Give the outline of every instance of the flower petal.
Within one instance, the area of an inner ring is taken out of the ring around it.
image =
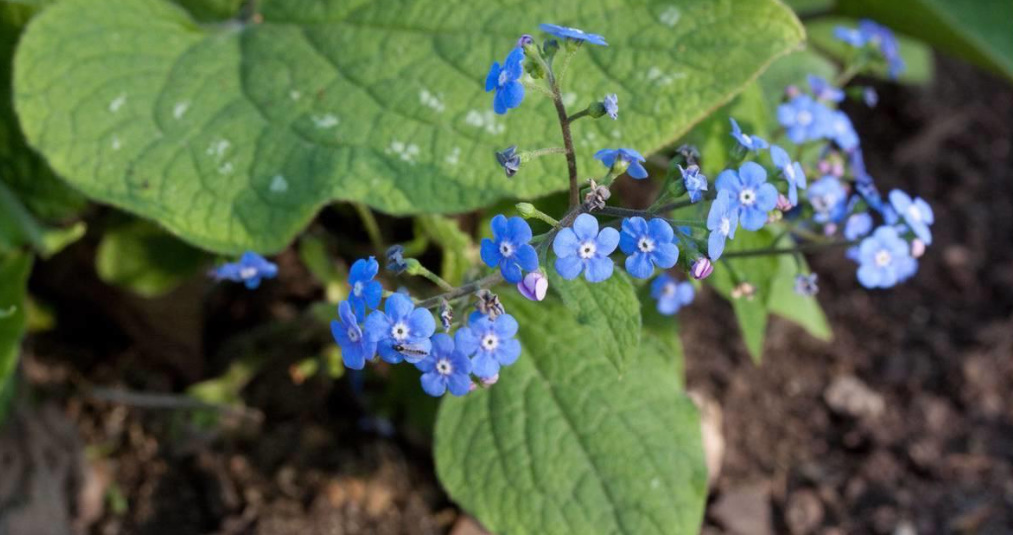
[[[605,257],[590,258],[586,262],[587,268],[584,274],[586,281],[594,283],[601,282],[608,279],[612,275],[614,268],[614,264],[611,258]]]
[[[562,228],[556,235],[553,242],[553,250],[557,257],[562,258],[566,258],[575,255],[579,244],[579,240],[575,232],[570,228]]]
[[[423,390],[428,394],[435,397],[439,397],[443,395],[447,388],[446,379],[438,373],[436,371],[422,374],[421,379],[420,379]]]
[[[555,266],[558,274],[565,280],[571,280],[576,278],[584,268],[584,262],[579,258],[575,256],[556,258]]]
[[[594,239],[598,234],[599,225],[597,220],[594,216],[584,213],[577,216],[572,226],[573,231],[580,241],[584,241]]]
[[[413,310],[414,306],[410,298],[400,293],[395,293],[386,299],[385,312],[391,322],[396,322],[407,317]]]
[[[608,227],[601,230],[596,240],[597,256],[606,256],[614,252],[618,245],[620,238],[619,233],[615,228]]]
[[[627,272],[632,276],[639,279],[646,279],[653,275],[655,265],[651,262],[648,253],[638,253],[628,256],[625,261],[625,267]]]

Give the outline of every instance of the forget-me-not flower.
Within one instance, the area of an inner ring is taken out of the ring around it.
[[[605,97],[602,103],[606,114],[613,120],[617,120],[619,111],[618,102],[618,98],[616,94],[612,93],[605,96]]]
[[[618,158],[628,164],[627,172],[633,179],[642,179],[647,178],[648,174],[642,163],[646,161],[642,155],[636,150],[627,148],[621,148],[617,149],[602,149],[594,154],[594,158],[600,161],[607,167],[611,169]]]
[[[340,321],[332,320],[330,325],[332,336],[340,347],[344,363],[347,368],[358,370],[362,369],[366,361],[373,358],[376,353],[377,345],[376,340],[366,334],[359,326],[357,317],[348,301],[342,301],[338,306],[338,313]]]
[[[448,389],[454,396],[463,396],[469,392],[471,384],[470,375],[472,368],[472,361],[464,352],[456,348],[454,339],[442,332],[433,336],[431,340],[432,346],[430,353],[414,365],[423,372],[420,379],[423,390],[428,394],[435,397],[441,397]]]
[[[495,90],[495,94],[493,102],[494,111],[498,114],[504,114],[510,109],[518,107],[524,99],[525,91],[523,84],[519,81],[523,74],[522,63],[525,57],[522,48],[514,48],[507,57],[502,66],[498,62],[494,62],[487,76],[485,91],[489,92]]]
[[[499,266],[504,279],[508,282],[515,284],[521,281],[524,271],[533,271],[538,268],[538,260],[536,250],[528,243],[532,237],[532,232],[527,222],[520,217],[515,216],[508,219],[500,213],[492,219],[491,224],[493,239],[484,238],[481,243],[480,255],[484,263],[490,267]]]
[[[770,151],[771,158],[775,166],[779,168],[783,176],[789,185],[788,198],[793,207],[798,204],[798,188],[805,189],[807,186],[805,174],[803,169],[798,161],[793,162],[785,150],[776,145],[772,145]]]
[[[719,260],[724,250],[727,239],[733,239],[738,225],[738,206],[734,201],[732,192],[727,190],[719,190],[717,197],[711,206],[707,221],[707,227],[710,232],[708,243],[708,257],[713,261]]]
[[[859,22],[859,31],[866,36],[868,43],[877,47],[882,54],[888,65],[888,73],[891,78],[896,79],[898,75],[904,71],[906,67],[905,63],[900,53],[899,44],[892,31],[888,28],[868,19],[864,19]]]
[[[777,106],[777,121],[785,128],[788,139],[796,144],[823,137],[831,111],[822,104],[817,102],[807,95],[802,94],[795,97],[788,102]]]
[[[859,145],[859,141],[858,136],[848,116],[843,111],[837,110],[832,112],[826,126],[826,135],[840,147],[846,151],[850,151]]]
[[[250,251],[244,253],[237,262],[224,264],[214,269],[211,274],[216,280],[227,280],[235,282],[241,282],[249,289],[257,289],[261,283],[262,279],[270,279],[276,277],[278,272],[277,265],[267,260],[263,257]]]
[[[349,283],[351,287],[350,301],[357,318],[361,321],[365,318],[366,309],[375,309],[380,303],[382,296],[382,285],[377,281],[373,280],[379,270],[379,265],[375,258],[371,256],[367,259],[359,259],[354,262],[349,273]]]
[[[816,99],[834,102],[839,102],[843,100],[845,96],[843,90],[833,86],[828,81],[821,77],[810,74],[806,76],[808,83]]]
[[[571,227],[560,229],[553,242],[553,250],[557,256],[555,266],[562,279],[571,280],[575,278],[583,271],[585,279],[589,282],[600,282],[608,279],[613,274],[614,264],[609,256],[616,248],[620,240],[619,232],[615,228],[606,227],[599,232],[598,220],[593,216],[585,213],[578,216]]]
[[[501,314],[494,320],[479,314],[472,314],[468,327],[459,330],[455,338],[458,350],[466,355],[472,355],[472,372],[480,378],[487,379],[496,376],[502,366],[509,366],[516,362],[521,352],[520,342],[514,338],[518,330],[518,323],[510,314]]]
[[[602,46],[608,46],[604,37],[600,35],[588,33],[578,29],[556,25],[555,24],[541,23],[539,28],[549,34],[562,39],[568,39],[579,42],[587,42],[591,44]]]
[[[427,309],[415,308],[410,297],[400,293],[396,293],[388,297],[383,311],[375,310],[367,318],[365,322],[366,335],[377,342],[377,349],[382,359],[393,364],[403,361],[414,363],[418,362],[430,352],[431,346],[430,338],[436,330],[435,320]]]
[[[810,203],[815,211],[814,220],[820,223],[837,222],[841,220],[846,213],[847,192],[840,180],[833,176],[828,175],[813,183],[809,188],[807,193]]]
[[[932,244],[932,235],[929,226],[934,223],[934,214],[929,204],[920,197],[912,199],[908,194],[896,189],[889,193],[890,204],[907,224],[918,238],[922,240],[927,246]]]
[[[845,224],[843,233],[845,238],[850,241],[854,241],[868,234],[872,230],[874,222],[872,216],[866,212],[861,212],[849,216]]]
[[[652,282],[651,289],[651,295],[657,302],[656,306],[659,313],[666,315],[674,315],[683,307],[689,304],[693,301],[695,294],[695,289],[689,281],[679,282],[666,274],[661,274]]]
[[[720,173],[716,181],[716,186],[719,191],[723,190],[728,191],[732,194],[732,201],[738,211],[738,220],[744,229],[752,231],[760,230],[767,221],[768,213],[776,207],[778,194],[776,188],[767,182],[767,174],[763,167],[754,162],[744,162],[738,171],[728,169]]]
[[[670,224],[663,219],[657,218],[647,221],[641,217],[631,217],[623,220],[621,225],[622,231],[620,235],[619,247],[628,256],[625,262],[626,270],[634,277],[642,279],[648,278],[653,274],[655,266],[665,269],[673,267],[678,260],[679,250],[674,242],[674,232]]]
[[[743,133],[735,118],[729,118],[731,123],[732,129],[731,136],[736,139],[741,146],[749,150],[754,150],[756,151],[764,149],[768,147],[768,143],[763,139],[754,135],[753,136]]]
[[[703,196],[703,192],[708,190],[708,184],[707,177],[701,173],[698,165],[691,164],[684,169],[680,164],[679,169],[691,203],[699,202]]]
[[[517,173],[522,162],[519,154],[516,153],[517,145],[512,145],[501,151],[498,151],[494,154],[499,165],[503,168],[506,175],[509,179]]]
[[[857,248],[856,257],[859,264],[857,275],[859,281],[865,288],[889,288],[913,275],[917,270],[917,261],[911,257],[909,244],[901,238],[894,227],[885,225],[880,227],[869,237],[865,238]]]

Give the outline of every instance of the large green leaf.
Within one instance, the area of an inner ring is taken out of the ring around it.
[[[523,107],[499,118],[491,111],[491,96],[483,92],[484,77],[493,60],[502,60],[519,35],[546,21],[575,25],[608,34],[612,47],[584,47],[569,69],[563,97],[578,106],[612,91],[618,93],[623,113],[618,123],[606,120],[577,123],[575,135],[582,168],[597,164],[589,156],[600,147],[617,144],[651,152],[678,138],[687,128],[734,95],[774,58],[800,44],[805,33],[792,12],[777,0],[628,2],[619,0],[503,1],[427,0],[297,0],[263,3],[262,22],[197,26],[184,10],[162,0],[66,0],[46,10],[31,23],[18,50],[15,72],[16,105],[29,140],[67,180],[93,198],[148,217],[199,246],[227,253],[249,248],[270,252],[284,247],[322,205],[334,200],[357,200],[388,213],[448,212],[472,209],[504,197],[531,197],[567,188],[562,158],[539,158],[508,181],[494,163],[493,151],[514,143],[532,147],[560,145],[552,104],[532,90]]]
[[[936,46],[1003,75],[1009,79],[1013,79],[1013,0],[985,0],[963,1],[941,0],[912,0],[904,2],[873,0],[841,0],[839,6],[840,11],[851,15],[872,18],[897,30],[926,41]]]
[[[21,341],[26,327],[25,301],[27,282],[32,267],[32,256],[27,253],[11,253],[0,256],[0,363],[0,422],[2,422],[13,391],[13,374],[17,367]]]
[[[7,185],[10,190],[30,212],[45,220],[63,219],[79,211],[85,205],[85,199],[58,180],[45,162],[28,147],[18,125],[13,106],[11,87],[12,62],[16,43],[23,26],[36,10],[33,6],[0,3],[0,182]]]
[[[642,322],[639,301],[634,288],[628,277],[617,268],[614,275],[605,281],[598,283],[589,283],[581,277],[570,281],[563,280],[552,268],[548,270],[551,288],[560,295],[564,303],[572,312],[578,323],[590,327],[589,334],[596,337],[604,355],[611,360],[615,370],[622,374],[629,364],[633,362],[639,350]]]
[[[442,403],[436,427],[436,464],[441,482],[453,498],[494,533],[527,534],[698,534],[706,492],[706,477],[698,417],[693,406],[682,393],[674,364],[655,350],[644,351],[621,379],[617,378],[610,358],[587,327],[578,323],[565,308],[552,301],[536,303],[512,299],[507,308],[518,318],[524,351],[517,363],[501,372],[498,384]]]

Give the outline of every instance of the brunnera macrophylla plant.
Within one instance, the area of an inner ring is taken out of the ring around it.
[[[568,161],[569,207],[563,214],[550,215],[525,202],[517,205],[517,216],[495,215],[491,221],[491,237],[481,242],[480,259],[492,273],[456,288],[394,246],[387,251],[386,268],[394,274],[426,277],[443,291],[425,299],[381,288],[378,261],[372,257],[357,260],[350,269],[348,299],[341,302],[331,328],[347,368],[362,369],[368,362],[407,363],[419,369],[422,389],[431,396],[462,396],[479,387],[492,387],[499,379],[500,371],[521,359],[524,350],[515,335],[523,328],[492,290],[510,284],[522,298],[537,302],[546,299],[551,269],[564,281],[584,279],[586,285],[608,281],[619,268],[648,287],[658,313],[672,316],[691,303],[697,290],[689,280],[702,281],[719,269],[728,269],[736,284],[732,297],[751,298],[750,272],[736,272],[724,261],[734,257],[778,255],[801,257],[802,253],[840,247],[855,264],[858,283],[869,289],[892,287],[916,274],[919,257],[932,240],[933,213],[926,201],[895,189],[884,198],[864,166],[860,140],[848,116],[837,108],[851,73],[833,83],[810,75],[807,88],[788,87],[776,114],[780,128],[769,141],[745,130],[731,117],[728,134],[736,141],[729,165],[714,178],[701,173],[702,154],[694,146],[680,146],[670,164],[659,194],[648,209],[636,210],[610,205],[611,188],[618,179],[649,179],[644,156],[631,147],[603,147],[593,155],[601,165],[598,177],[580,180],[571,130],[580,126],[579,120],[622,120],[617,95],[608,93],[580,111],[568,112],[560,87],[570,61],[584,46],[609,46],[603,36],[552,24],[542,24],[549,37],[540,44],[530,35],[522,35],[501,61],[491,64],[485,83],[495,114],[518,113],[527,98],[551,98],[561,131],[563,146],[521,150],[515,144],[498,151],[489,163],[501,166],[505,181],[524,171],[524,164],[536,158],[563,157]],[[887,63],[893,76],[905,68],[890,30],[865,20],[857,29],[838,28],[838,38]],[[252,289],[278,272],[275,265],[249,252],[235,264],[223,264],[212,273],[216,278],[242,282]],[[757,232],[768,226],[794,241],[792,247],[771,247],[726,252],[726,244],[745,232]],[[818,292],[817,275],[799,269],[793,290],[807,296]],[[528,219],[548,223],[549,231],[534,236]],[[874,106],[875,96],[864,90],[861,98]],[[685,211],[690,217],[674,217]]]

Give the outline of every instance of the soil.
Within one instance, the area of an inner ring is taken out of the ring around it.
[[[873,111],[856,104],[848,109],[863,139],[867,165],[884,191],[896,186],[930,200],[936,212],[935,239],[912,282],[888,291],[864,291],[855,280],[854,265],[835,252],[811,259],[821,286],[819,297],[835,333],[833,343],[820,342],[786,321],[771,322],[762,366],[753,366],[735,330],[730,306],[706,291],[682,316],[688,387],[720,408],[724,457],[710,495],[705,533],[983,533],[1013,533],[1013,132],[1013,91],[1003,81],[951,60],[940,59],[936,79],[928,88],[878,84],[881,105]],[[34,295],[54,308],[59,329],[28,338],[22,370],[42,408],[23,402],[16,421],[32,422],[41,410],[63,438],[67,422],[78,432],[60,443],[70,448],[35,456],[11,425],[0,439],[3,467],[29,465],[25,482],[43,472],[54,499],[66,504],[68,530],[100,534],[137,533],[310,534],[480,533],[476,524],[451,504],[435,480],[424,424],[432,413],[399,406],[365,406],[353,379],[303,378],[292,365],[317,353],[327,340],[328,332],[301,312],[322,296],[291,250],[280,257],[282,279],[255,293],[190,283],[164,299],[142,300],[100,283],[92,270],[95,243],[87,239],[37,268],[30,285]],[[222,374],[239,354],[260,354],[264,368],[242,390],[244,406],[217,414],[195,408],[144,408],[112,400],[119,391],[179,392],[195,381]],[[10,485],[0,480],[0,517],[22,506],[3,499]],[[344,226],[343,215],[329,210],[316,225]],[[28,511],[51,528],[59,514]]]

